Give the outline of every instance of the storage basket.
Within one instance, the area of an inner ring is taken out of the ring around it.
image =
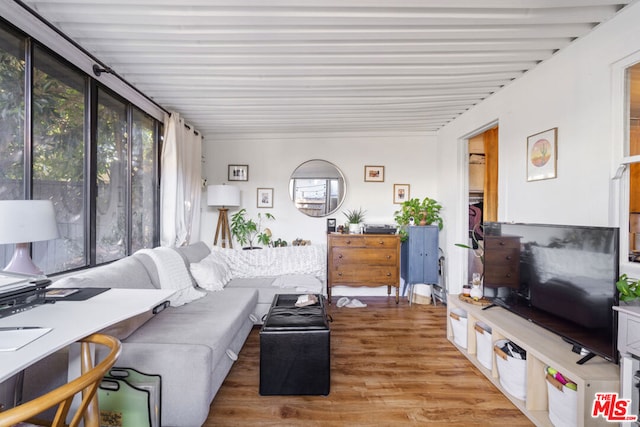
[[[510,341],[506,340],[498,340],[493,347],[496,354],[496,362],[499,375],[499,381],[505,391],[514,397],[521,400],[526,400],[526,357],[524,360],[518,359],[507,354],[501,349]]]
[[[493,357],[492,346],[492,332],[489,326],[481,322],[476,322],[474,329],[476,337],[476,358],[481,365],[490,370],[492,369],[492,361]]]
[[[577,426],[578,422],[577,415],[577,407],[578,395],[577,391],[565,386],[548,373],[546,375],[546,381],[548,393],[548,405],[549,419],[555,427],[566,427]]]
[[[453,308],[449,314],[451,321],[454,342],[461,347],[467,349],[467,315],[466,311],[458,308]]]
[[[431,285],[427,284],[414,284],[412,291],[412,303],[428,305],[433,301],[431,299],[432,289]]]

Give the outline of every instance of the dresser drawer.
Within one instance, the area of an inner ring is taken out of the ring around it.
[[[394,235],[387,236],[364,236],[364,246],[371,248],[387,248],[395,250],[397,243],[398,238]]]
[[[365,247],[365,241],[364,236],[360,235],[329,235],[329,247]]]
[[[487,250],[494,250],[502,248],[516,248],[519,252],[520,244],[520,236],[485,236],[484,241],[486,251]]]
[[[365,268],[369,265],[388,265],[395,266],[398,262],[398,254],[396,249],[374,249],[366,247],[354,249],[340,247],[336,247],[331,251],[332,257],[331,261],[337,265],[353,264],[353,268]]]
[[[343,283],[356,284],[363,286],[396,285],[398,279],[398,273],[397,268],[391,267],[368,267],[364,269],[342,268],[338,267],[330,272],[330,278],[332,283],[339,284]]]
[[[489,253],[485,252],[485,260],[484,283],[491,286],[500,286],[519,287],[519,281],[520,253],[519,248],[500,248]]]

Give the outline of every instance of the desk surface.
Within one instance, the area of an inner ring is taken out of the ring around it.
[[[30,365],[84,337],[135,316],[148,312],[171,296],[175,292],[170,290],[123,289],[111,289],[84,301],[57,301],[52,304],[45,304],[11,316],[0,319],[0,327],[24,327],[35,326],[53,328],[50,332],[15,351],[0,352],[0,383],[23,370]]]

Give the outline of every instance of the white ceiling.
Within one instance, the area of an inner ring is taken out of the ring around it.
[[[206,136],[224,133],[261,134],[333,131],[358,132],[427,132],[436,130],[609,18],[632,0],[178,0],[27,0],[23,2],[165,109],[178,112]]]

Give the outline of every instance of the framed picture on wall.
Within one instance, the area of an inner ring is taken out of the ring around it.
[[[248,181],[248,165],[228,165],[228,181]]]
[[[257,208],[273,208],[273,200],[274,188],[257,188]]]
[[[532,181],[556,178],[557,156],[557,128],[554,128],[532,135],[527,138],[527,181]]]
[[[384,182],[384,166],[372,166],[366,165],[364,172],[364,182]]]
[[[410,184],[394,184],[393,189],[394,193],[393,194],[393,203],[397,204],[401,204],[406,201],[410,199]]]

